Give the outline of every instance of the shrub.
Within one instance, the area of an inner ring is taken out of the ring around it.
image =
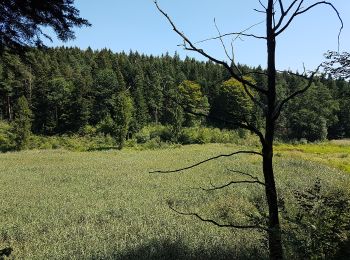
[[[151,125],[143,127],[138,133],[136,133],[134,137],[138,143],[142,144],[147,142],[152,139],[159,138],[160,138],[160,140],[164,142],[168,142],[171,141],[172,137],[171,130],[169,126],[167,126],[156,124],[158,125]]]
[[[303,191],[294,191],[294,198],[296,202],[294,213],[288,213],[284,209],[284,219],[287,220],[284,237],[286,246],[292,259],[334,259],[336,255],[340,257],[339,249],[350,239],[350,203],[349,194],[340,190],[330,190],[330,188],[323,188],[318,179],[313,186]]]
[[[0,121],[0,152],[5,152],[14,149],[14,141],[13,143],[14,138],[13,134],[11,132],[11,125],[4,121]]]
[[[135,138],[137,142],[138,143],[142,144],[145,143],[151,139],[150,135],[150,131],[148,127],[143,127],[145,128],[142,128],[139,132],[135,134]]]

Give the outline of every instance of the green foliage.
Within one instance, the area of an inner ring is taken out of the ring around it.
[[[117,93],[118,83],[118,79],[116,74],[113,70],[109,69],[103,69],[98,72],[95,79],[93,84],[95,88],[94,93],[95,97],[93,109],[93,122],[97,124],[112,114],[115,105],[115,101]]]
[[[88,151],[114,149],[115,147],[115,139],[108,135],[101,135],[97,134],[92,136],[81,136],[75,135],[69,136],[65,135],[59,136],[53,136],[49,137],[45,136],[31,136],[30,141],[27,148],[34,150],[61,149],[73,151],[81,151],[79,152]]]
[[[101,133],[105,135],[111,135],[115,134],[115,127],[116,129],[115,123],[110,115],[107,115],[106,117],[97,124],[96,129],[97,133]]]
[[[253,103],[245,91],[243,84],[235,79],[231,78],[220,85],[218,94],[215,99],[212,109],[211,113],[216,117],[225,120],[229,122],[235,122],[250,121],[252,117],[253,107]],[[253,78],[245,78],[249,81],[253,81]]]
[[[69,108],[73,86],[72,82],[67,82],[64,78],[60,77],[61,78],[55,78],[47,82],[47,90],[46,94],[47,100],[47,114],[46,129],[45,129],[48,133],[52,134],[56,132],[62,132],[67,126],[70,122],[70,110]]]
[[[15,107],[15,119],[12,124],[12,130],[14,137],[15,149],[20,150],[27,148],[27,147],[31,133],[32,112],[29,107],[27,99],[23,96],[19,98]]]
[[[221,130],[217,128],[191,127],[193,128],[184,128],[181,133],[179,137],[179,142],[182,144],[197,144],[218,143],[239,143],[240,138],[237,132],[230,130]]]
[[[0,121],[0,152],[5,152],[14,149],[14,137],[12,132],[12,128],[10,124],[4,121]]]
[[[322,83],[318,82],[317,85],[313,85],[305,94],[294,99],[290,102],[287,114],[289,131],[290,131],[289,138],[294,139],[292,138],[299,139],[304,138],[311,141],[322,140],[326,140],[328,132],[327,129],[339,119],[334,115],[339,109],[339,104],[337,101],[333,100],[330,91]],[[320,103],[322,100],[322,106]]]
[[[74,38],[74,34],[73,27],[80,26],[89,25],[88,21],[80,17],[79,16],[79,12],[73,5],[74,1],[66,0],[51,0],[47,3],[37,2],[32,2],[20,1],[15,3],[5,1],[0,4],[1,10],[6,10],[0,18],[0,22],[4,27],[1,33],[1,50],[8,48],[12,48],[19,49],[24,46],[42,45],[42,37],[47,38],[47,35],[42,31],[42,27],[51,27],[59,39],[65,41]]]
[[[350,193],[341,190],[323,187],[319,179],[313,185],[305,190],[295,190],[294,195],[296,204],[296,208],[290,217],[285,209],[285,218],[288,222],[286,225],[285,243],[290,247],[292,258],[305,259],[333,259],[341,257],[339,251],[342,246],[350,240]]]
[[[11,121],[14,117],[14,106],[18,98],[23,95],[27,97],[33,112],[32,130],[34,134],[44,135],[81,134],[86,124],[95,127],[109,116],[115,121],[119,93],[127,90],[134,106],[128,131],[129,137],[147,125],[152,124],[171,125],[174,143],[178,139],[183,127],[205,126],[204,127],[234,128],[233,124],[226,124],[216,118],[236,122],[244,119],[263,131],[263,115],[260,107],[252,103],[241,84],[227,76],[223,68],[210,62],[199,62],[190,58],[182,60],[176,55],[172,57],[165,55],[158,57],[142,55],[133,52],[127,53],[115,53],[107,49],[97,51],[63,47],[43,50],[32,49],[27,52],[24,60],[16,55],[5,52],[0,60],[0,119]],[[303,139],[310,141],[326,138],[343,138],[350,137],[350,101],[349,82],[342,80],[335,80],[319,77],[316,84],[307,92],[305,97],[301,96],[291,101],[282,112],[276,131],[280,140]],[[306,85],[302,78],[288,73],[278,73],[277,84],[279,94],[277,102]],[[266,79],[261,68],[250,68],[246,66],[238,66],[245,72],[251,72],[252,77],[246,79],[266,87]],[[195,117],[187,111],[207,114],[209,109],[211,118]],[[264,97],[252,92],[255,98],[264,103]]]
[[[179,92],[179,103],[183,106],[185,110],[184,119],[183,125],[189,127],[194,126],[200,124],[203,120],[203,116],[201,117],[191,114],[191,112],[203,114],[205,115],[208,114],[209,108],[209,104],[207,98],[203,94],[201,86],[193,81],[185,80],[180,84],[178,88]]]
[[[157,125],[151,125],[144,127],[137,133],[134,136],[137,142],[137,143],[142,144],[147,142],[151,140],[151,139],[158,138],[163,142],[170,142],[172,139],[171,133],[171,129],[169,126]]]
[[[133,112],[133,105],[132,100],[128,93],[127,94],[124,90],[123,92],[119,93],[116,99],[115,108],[115,113],[113,116],[113,120],[115,125],[114,130],[113,136],[115,137],[119,149],[122,149],[126,140]]]

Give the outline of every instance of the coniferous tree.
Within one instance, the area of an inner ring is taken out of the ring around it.
[[[133,94],[134,98],[134,116],[132,126],[133,124],[133,132],[137,132],[138,131],[148,123],[149,119],[148,108],[147,109],[146,97],[144,93],[144,79],[142,74],[137,74],[135,78],[135,82]]]
[[[0,13],[2,14],[0,18],[0,24],[2,24],[0,32],[0,47],[2,50],[6,47],[20,49],[24,46],[42,45],[42,37],[49,37],[40,29],[43,27],[51,27],[57,35],[63,41],[74,38],[74,33],[71,27],[89,25],[88,21],[79,17],[79,11],[73,6],[74,2],[73,0],[64,0],[28,1],[17,0],[13,1],[2,1],[0,4]]]

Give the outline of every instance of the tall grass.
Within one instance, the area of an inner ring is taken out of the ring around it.
[[[276,147],[277,153],[282,153],[286,156],[291,156],[304,159],[302,160],[310,160],[337,168],[350,173],[350,144],[348,140],[339,140],[335,141],[332,141],[320,143],[291,145],[292,144],[281,144]]]
[[[227,169],[243,170],[261,178],[261,160],[258,156],[248,155],[220,159],[181,173],[171,174],[149,174],[151,170],[179,168],[221,153],[229,153],[244,146],[210,144],[158,150],[135,151],[135,150],[87,152],[72,152],[61,150],[38,150],[0,154],[0,176],[2,187],[0,191],[0,247],[10,246],[14,248],[13,257],[17,259],[238,259],[267,258],[267,252],[264,246],[264,234],[260,232],[220,228],[199,221],[192,217],[181,216],[168,208],[169,202],[181,211],[197,212],[204,216],[225,223],[229,222],[244,223],[248,221],[247,215],[258,212],[253,202],[261,200],[264,206],[263,187],[247,185],[234,186],[214,192],[207,192],[198,188],[223,184],[233,179],[243,179]],[[292,205],[290,198],[293,189],[302,189],[312,184],[317,177],[327,187],[338,187],[342,189],[348,189],[350,182],[349,175],[324,165],[282,156],[276,158],[276,169],[278,188],[286,199],[287,206]]]

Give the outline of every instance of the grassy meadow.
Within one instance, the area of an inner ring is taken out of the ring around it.
[[[84,152],[77,152],[62,150],[35,150],[0,154],[0,248],[7,246],[13,247],[12,259],[206,259],[267,258],[267,252],[264,239],[264,232],[249,230],[238,230],[218,227],[201,222],[193,217],[180,215],[171,210],[167,204],[171,203],[179,211],[200,213],[203,217],[214,219],[221,223],[232,223],[244,224],[249,222],[248,215],[257,215],[256,203],[264,204],[264,187],[258,185],[242,184],[215,191],[205,191],[201,189],[224,184],[232,180],[243,180],[247,178],[229,170],[244,171],[262,179],[261,170],[261,157],[254,155],[243,155],[215,160],[184,172],[165,174],[148,172],[155,170],[163,170],[180,168],[218,154],[229,153],[239,149],[259,149],[234,145],[216,144],[205,144],[154,150],[137,151],[133,149]],[[302,145],[296,146],[280,145],[276,147],[275,167],[278,189],[285,199],[287,208],[293,208],[292,190],[300,190],[312,186],[317,177],[325,189],[339,188],[348,191],[350,186],[350,145],[346,144],[331,143],[326,145]]]

